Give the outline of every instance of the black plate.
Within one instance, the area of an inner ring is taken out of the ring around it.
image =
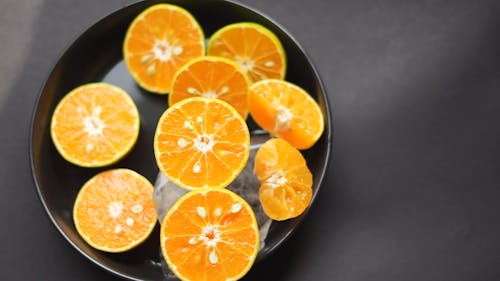
[[[110,254],[93,249],[82,240],[75,229],[72,218],[72,207],[77,193],[84,182],[97,173],[105,169],[120,167],[128,167],[140,173],[153,182],[158,172],[153,153],[153,137],[158,118],[167,107],[167,97],[150,93],[139,88],[127,71],[122,58],[122,43],[127,29],[133,18],[149,6],[160,1],[147,1],[128,6],[106,17],[85,31],[65,52],[54,67],[42,89],[33,115],[30,152],[33,176],[40,199],[53,223],[70,244],[88,259],[105,269],[122,277],[132,280],[160,280],[164,278],[160,267],[159,234],[158,226],[146,242],[129,252],[118,254]],[[136,146],[128,156],[118,163],[110,167],[88,169],[75,166],[65,161],[57,152],[50,138],[50,119],[55,106],[68,91],[82,84],[97,81],[105,81],[119,86],[129,93],[137,105],[141,115],[141,132]],[[254,10],[233,2],[217,0],[203,1],[168,1],[189,10],[201,25],[207,38],[222,26],[232,23],[246,21],[259,23],[270,29],[279,37],[286,51],[288,62],[286,80],[303,87],[319,102],[325,117],[325,132],[316,145],[303,153],[314,176],[313,199],[317,194],[326,172],[331,149],[331,115],[325,91],[318,74],[302,48],[285,30],[269,18]],[[271,226],[264,249],[259,253],[257,260],[261,260],[279,246],[293,231],[304,217],[304,214],[297,218],[283,222],[274,222]],[[249,119],[249,128],[255,128],[254,123]]]

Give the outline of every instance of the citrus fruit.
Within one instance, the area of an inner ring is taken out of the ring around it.
[[[205,56],[193,60],[182,67],[175,75],[172,84],[172,89],[169,95],[169,104],[172,105],[179,101],[189,97],[200,96],[212,98],[218,98],[227,102],[233,106],[245,120],[248,113],[247,98],[249,83],[245,74],[238,65],[231,61],[220,57],[213,57]]]
[[[99,173],[86,182],[78,193],[73,210],[73,217],[76,229],[83,239],[91,246],[99,250],[110,252],[122,252],[130,249],[140,244],[150,235],[157,221],[156,212],[152,201],[153,187],[149,181],[139,174],[129,169],[114,169]]]
[[[324,129],[324,118],[320,108],[316,101],[303,89],[287,81],[272,79],[257,82],[251,86],[249,92],[249,109],[252,117],[260,127],[269,132],[273,135],[284,139],[296,148],[303,149],[309,148],[315,144],[322,134]]]
[[[166,215],[161,225],[160,239],[162,252],[169,267],[181,280],[201,281],[236,280],[245,275],[253,264],[259,250],[259,232],[255,216],[250,206],[241,198],[227,189],[208,189],[189,192],[179,199]]]
[[[154,139],[154,147],[155,157],[160,170],[174,183],[186,189],[196,189],[212,187],[224,188],[236,178],[243,168],[248,160],[250,148],[250,140],[248,128],[244,120],[234,108],[222,100],[202,97],[193,97],[181,101],[168,108],[162,115],[159,120]]]
[[[248,75],[251,82],[256,82],[267,78],[284,79],[286,70],[286,56],[282,45],[276,35],[266,28],[258,24],[254,23],[243,22],[228,25],[215,32],[211,37],[208,43],[208,55],[220,56],[228,58],[237,62]]]
[[[64,159],[81,167],[102,167],[113,163],[119,160],[130,151],[136,142],[139,132],[140,120],[137,108],[133,101],[127,93],[118,87],[104,83],[91,83],[76,88],[63,97],[56,107],[51,120],[51,136],[55,146]]]
[[[145,89],[154,93],[165,94],[170,90],[172,77],[179,68],[193,58],[204,55],[205,49],[203,31],[193,16],[183,8],[169,4],[159,4],[149,7],[135,18],[129,27],[126,34],[123,47],[124,59],[129,71],[137,83]]]
[[[310,203],[312,195],[312,174],[308,168],[305,160],[299,151],[284,140],[277,138],[272,138],[262,145],[259,149],[256,155],[254,165],[254,171],[261,184],[259,191],[259,199],[265,213],[271,218],[275,220],[284,220],[296,217],[303,213]]]

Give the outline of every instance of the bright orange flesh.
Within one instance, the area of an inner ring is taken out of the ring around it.
[[[315,144],[322,134],[324,130],[324,118],[320,108],[316,101],[305,91],[299,87],[291,83],[280,80],[270,79],[258,82],[252,85],[249,92],[249,108],[251,116],[259,126],[273,135],[282,138],[298,149],[305,149],[309,148]]]
[[[212,187],[224,188],[232,182],[244,167],[248,159],[250,147],[250,138],[248,128],[244,120],[234,108],[222,100],[202,97],[195,97],[182,100],[167,109],[159,120],[154,139],[154,150],[157,163],[161,171],[173,182],[182,187],[189,189],[196,189]]]
[[[201,281],[237,280],[246,274],[252,265],[257,255],[259,247],[259,232],[255,216],[250,206],[241,198],[229,190],[223,189],[206,189],[208,190],[192,191],[183,196],[169,211],[163,220],[161,230],[161,244],[162,252],[170,269],[182,280]]]
[[[266,142],[258,151],[256,155],[255,162],[254,171],[261,183],[259,191],[259,198],[264,211],[269,217],[275,220],[284,220],[296,217],[303,213],[310,203],[312,195],[312,175],[306,164],[306,162],[302,155],[298,150],[282,139],[274,138]]]
[[[286,56],[283,48],[279,40],[271,31],[260,25],[253,23],[236,23],[224,27],[217,31],[210,39],[208,45],[208,55],[225,57],[238,63],[242,69],[246,71],[250,80],[254,82],[269,78],[284,79],[286,68]]]
[[[65,159],[74,164],[85,167],[100,167],[112,164],[119,160],[131,150],[137,139],[139,132],[139,124],[140,120],[138,111],[133,101],[128,94],[118,87],[103,83],[93,83],[81,86],[68,93],[58,104],[53,114],[51,122],[51,135],[56,148]]]
[[[236,109],[244,119],[247,117],[248,111],[247,98],[249,83],[245,74],[238,65],[229,60],[217,57],[210,57],[204,56],[189,62],[178,71],[174,78],[171,91],[169,95],[169,104],[172,105],[181,100],[191,97],[199,96],[213,98],[217,98],[226,101]]]
[[[152,92],[163,94],[167,93],[170,89],[173,76],[177,70],[191,59],[204,55],[205,50],[204,41],[204,35],[202,30],[192,15],[184,9],[174,5],[166,4],[157,4],[147,9],[137,16],[130,26],[125,37],[123,49],[125,62],[130,72],[138,84],[144,88]]]
[[[152,231],[157,221],[156,212],[152,201],[153,187],[149,181],[139,174],[129,169],[115,169],[99,173],[84,184],[79,193],[74,204],[73,217],[77,231],[88,244],[97,249],[108,252],[121,252],[131,249],[144,241]]]

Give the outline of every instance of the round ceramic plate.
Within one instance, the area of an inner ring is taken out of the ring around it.
[[[64,238],[76,249],[91,261],[108,271],[130,280],[159,280],[166,279],[160,266],[159,231],[158,225],[145,243],[130,251],[118,254],[105,253],[92,248],[77,234],[72,218],[72,209],[75,198],[83,183],[102,170],[119,167],[125,167],[135,170],[154,182],[158,172],[153,153],[153,138],[159,116],[167,107],[167,96],[152,94],[140,88],[134,81],[126,69],[122,54],[122,45],[127,28],[134,18],[146,8],[158,2],[147,1],[131,5],[117,11],[98,22],[84,32],[61,56],[50,73],[42,89],[33,115],[31,137],[30,151],[33,176],[38,193],[47,213]],[[84,83],[102,81],[117,85],[129,93],[137,105],[141,116],[140,136],[136,145],[128,156],[113,166],[100,169],[77,167],[65,161],[57,152],[50,138],[50,120],[53,110],[62,97],[72,89]],[[223,26],[237,22],[255,22],[263,25],[272,31],[279,37],[286,51],[288,64],[286,80],[303,87],[318,101],[325,117],[325,132],[314,147],[303,152],[314,177],[314,191],[313,202],[323,181],[326,172],[331,149],[331,115],[325,91],[317,72],[301,47],[282,27],[261,13],[237,3],[220,0],[190,1],[168,1],[185,8],[197,19],[207,37]],[[265,257],[279,246],[293,231],[304,217],[304,214],[297,218],[282,222],[272,222],[266,241],[265,246],[259,253],[255,267]],[[249,117],[248,123],[251,130],[258,128]]]

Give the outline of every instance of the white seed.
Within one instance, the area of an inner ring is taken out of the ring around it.
[[[224,94],[228,92],[229,92],[229,87],[225,86],[221,89],[221,93]]]
[[[199,115],[196,119],[196,121],[199,125],[200,124],[203,122],[203,118],[200,116]]]
[[[190,122],[186,120],[184,123],[184,128],[191,131],[193,130],[193,127]]]
[[[217,264],[219,260],[218,256],[215,251],[214,249],[209,255],[209,262],[212,264]]]
[[[177,46],[173,48],[173,54],[175,55],[179,55],[183,52],[183,48],[179,46]]]
[[[88,143],[86,146],[86,153],[90,153],[91,152],[93,148],[93,144],[92,143]]]
[[[231,210],[232,213],[236,213],[240,211],[242,208],[242,204],[240,203],[236,203],[232,205]]]
[[[273,67],[275,65],[274,61],[267,61],[264,65],[267,67]]]
[[[150,76],[154,74],[155,72],[155,64],[151,64],[147,69],[147,74]]]
[[[202,218],[205,218],[206,216],[206,211],[204,207],[200,206],[199,205],[196,209],[197,214]]]
[[[222,209],[220,208],[216,208],[214,212],[214,216],[216,217],[220,217],[222,214]]]
[[[199,162],[197,162],[193,167],[193,173],[200,173],[201,169],[201,166]]]
[[[132,226],[134,224],[134,220],[130,217],[129,216],[126,220],[126,224],[129,226]]]
[[[183,138],[179,138],[177,142],[178,146],[182,148],[186,146],[187,145],[187,141]]]
[[[139,204],[138,204],[136,205],[135,205],[131,208],[132,212],[137,213],[141,213],[143,210],[143,206]]]
[[[191,237],[188,242],[190,245],[193,245],[198,243],[199,242],[199,238],[197,237]]]
[[[122,227],[120,225],[116,225],[114,231],[116,234],[120,233],[122,231]]]
[[[188,87],[187,90],[187,91],[189,94],[193,94],[197,93],[197,90],[196,89],[192,87]]]
[[[141,58],[141,62],[142,64],[146,64],[152,59],[152,55],[148,54],[150,55],[145,55]]]

